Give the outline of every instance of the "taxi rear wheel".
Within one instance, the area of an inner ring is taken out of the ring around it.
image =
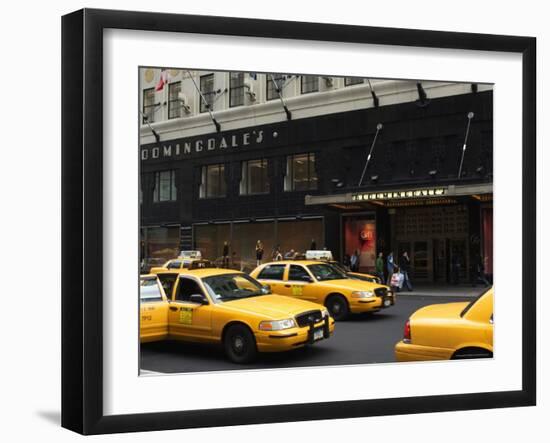
[[[451,358],[452,360],[465,359],[489,358],[494,357],[492,352],[482,348],[469,347],[467,348],[463,348],[457,351],[453,354]]]
[[[224,347],[226,355],[232,362],[241,364],[250,362],[254,360],[257,354],[256,342],[252,333],[246,326],[237,324],[237,325],[230,326],[224,336]]]
[[[335,321],[340,321],[346,319],[349,315],[349,306],[344,296],[338,295],[332,295],[327,298],[325,304],[331,315]]]

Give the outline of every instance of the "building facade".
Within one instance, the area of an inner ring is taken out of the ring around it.
[[[232,265],[246,270],[254,266],[256,240],[263,242],[265,261],[277,246],[284,252],[328,248],[339,260],[359,250],[361,270],[372,271],[376,253],[400,255],[406,250],[412,258],[412,277],[418,281],[434,282],[473,281],[481,265],[487,274],[492,274],[492,87],[487,85],[270,74],[140,69],[141,253],[143,261],[151,265],[175,256],[181,249],[199,249],[206,258],[220,259],[224,243],[228,241]]]

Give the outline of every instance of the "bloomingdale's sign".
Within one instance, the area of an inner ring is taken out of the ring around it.
[[[180,158],[194,154],[198,155],[215,151],[223,151],[228,149],[261,145],[265,142],[264,130],[258,129],[247,132],[232,133],[227,133],[223,135],[208,136],[201,138],[197,138],[186,140],[184,139],[178,142],[172,142],[141,149],[141,160],[144,161],[158,159]],[[274,138],[278,138],[278,132],[273,132],[270,136]]]

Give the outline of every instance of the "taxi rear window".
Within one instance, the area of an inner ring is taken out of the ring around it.
[[[275,265],[268,265],[262,269],[257,278],[260,279],[283,280],[284,269],[286,265],[280,264]]]
[[[483,292],[474,298],[463,310],[460,314],[460,317],[464,317],[473,306],[488,292],[488,290],[484,292]]]
[[[162,301],[162,294],[158,284],[157,283],[156,279],[145,279],[140,281],[140,302],[147,302]]]
[[[181,266],[181,261],[172,261],[168,264],[167,268],[170,269],[179,269]]]

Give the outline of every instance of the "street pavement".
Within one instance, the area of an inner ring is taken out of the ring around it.
[[[451,296],[447,295],[442,296],[433,291],[423,290],[424,294],[420,294],[418,288],[413,292],[402,292],[397,295],[396,305],[377,313],[353,315],[349,320],[337,323],[335,333],[330,339],[321,341],[313,345],[283,353],[260,354],[256,362],[245,365],[239,365],[229,362],[225,357],[221,346],[190,344],[172,341],[141,344],[141,364],[142,374],[147,375],[158,373],[178,373],[210,371],[322,366],[395,362],[394,346],[402,337],[404,324],[411,314],[421,307],[431,304],[461,301],[466,302],[485,290],[480,287],[474,288],[470,287],[453,288]]]

